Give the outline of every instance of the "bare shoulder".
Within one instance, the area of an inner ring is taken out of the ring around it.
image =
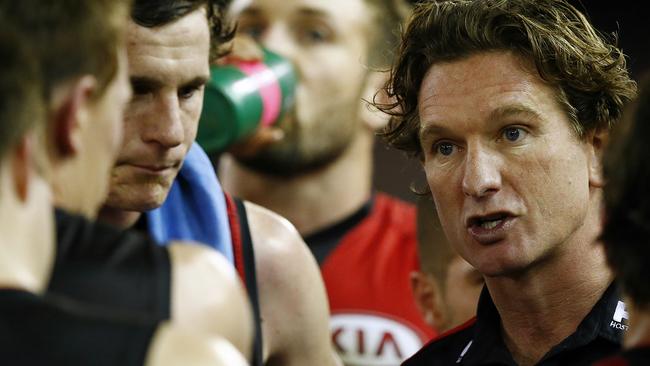
[[[169,245],[170,256],[172,264],[172,319],[181,327],[223,337],[233,344],[243,353],[248,356],[252,342],[252,317],[249,303],[241,282],[231,263],[218,252],[206,246],[190,242],[175,242]]]
[[[260,263],[264,266],[268,265],[271,266],[277,263],[286,266],[288,256],[297,256],[308,261],[305,267],[313,267],[317,269],[317,265],[311,253],[298,232],[293,225],[288,220],[272,211],[248,201],[244,201],[256,256],[260,256],[265,257],[265,263]]]
[[[173,327],[168,324],[163,324],[157,330],[155,335],[150,343],[145,362],[145,366],[170,366],[182,364],[182,365],[201,366],[246,366],[247,362],[241,354],[231,343],[224,339],[219,337],[208,337],[181,329]]]
[[[287,366],[311,364],[332,365],[336,364],[329,340],[329,308],[325,289],[318,265],[309,249],[293,225],[286,219],[269,210],[249,202],[245,202],[247,216],[254,248],[264,339],[266,365],[283,365]]]
[[[171,260],[173,265],[173,270],[191,271],[199,275],[203,273],[213,275],[214,281],[222,281],[226,284],[235,285],[238,278],[236,273],[233,267],[226,258],[216,251],[204,245],[195,242],[187,241],[173,241],[168,245]]]

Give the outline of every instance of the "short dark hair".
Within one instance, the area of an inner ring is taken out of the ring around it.
[[[222,45],[232,39],[234,35],[235,29],[231,23],[226,19],[226,13],[230,0],[135,0],[131,16],[132,20],[137,24],[144,27],[153,28],[165,25],[173,22],[202,7],[206,9],[211,38],[211,57],[213,61],[225,53]]]
[[[117,71],[117,51],[125,28],[130,0],[21,0],[17,1],[3,1],[0,5],[0,13],[33,48],[40,65],[46,99],[59,83],[81,75],[88,74],[95,76],[98,81],[98,88],[93,97],[101,96]]]
[[[385,88],[389,96],[394,98],[395,103],[377,104],[378,108],[393,116],[383,134],[388,143],[422,158],[419,136],[418,93],[426,72],[435,64],[463,59],[477,53],[495,51],[511,52],[534,64],[541,78],[557,91],[557,99],[564,108],[575,131],[582,137],[592,130],[611,127],[620,116],[625,103],[635,96],[636,84],[629,76],[624,55],[611,41],[600,35],[580,12],[563,0],[453,0],[437,2],[432,0],[420,2],[416,7],[404,34],[396,62],[391,72],[391,77]]]
[[[44,121],[44,105],[41,88],[41,80],[37,63],[27,42],[16,32],[7,28],[4,24],[0,24],[0,157],[4,157],[8,150],[31,128]],[[0,20],[4,21],[2,16]]]
[[[625,291],[639,307],[650,309],[650,286],[648,282],[650,275],[650,197],[647,192],[650,184],[650,74],[642,80],[638,99],[628,107],[620,124],[613,132],[604,161],[604,172],[606,183],[604,191],[606,218],[602,236],[610,266],[614,269]]]

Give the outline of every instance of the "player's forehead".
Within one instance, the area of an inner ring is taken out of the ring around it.
[[[171,23],[162,26],[150,28],[141,26],[133,22],[129,24],[127,35],[127,51],[130,76],[152,80],[156,80],[162,83],[182,84],[198,77],[207,77],[209,72],[210,32],[204,9],[201,8]]]
[[[328,20],[343,27],[352,24],[360,22],[366,22],[370,19],[371,9],[367,0],[254,0],[245,2],[239,7],[242,15],[267,18],[269,20],[285,18],[286,19],[322,18]]]

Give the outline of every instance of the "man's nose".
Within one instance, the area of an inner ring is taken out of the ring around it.
[[[144,137],[145,142],[155,142],[166,148],[172,148],[181,144],[184,140],[184,129],[182,121],[182,112],[180,106],[178,97],[175,95],[162,96],[158,99],[154,113],[150,118],[150,124]]]
[[[296,64],[296,42],[292,36],[291,30],[289,29],[287,25],[281,23],[279,24],[274,24],[267,29],[261,40],[263,46],[271,51],[280,55]]]
[[[479,146],[472,147],[468,146],[468,152],[467,152],[462,185],[463,192],[468,196],[479,198],[485,197],[500,191],[502,182],[501,179],[499,159],[496,153],[489,150],[483,147]]]

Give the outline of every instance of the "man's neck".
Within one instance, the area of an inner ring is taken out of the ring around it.
[[[572,334],[591,310],[613,280],[613,275],[607,266],[603,246],[595,243],[597,230],[583,237],[584,240],[565,246],[569,248],[538,264],[532,269],[521,275],[486,278],[486,283],[501,318],[504,341],[516,362],[521,365],[535,364],[553,347]]]
[[[34,293],[43,293],[47,287],[51,273],[52,264],[54,260],[54,252],[53,248],[48,248],[44,252],[42,244],[31,245],[28,239],[32,233],[30,232],[25,232],[21,235],[14,235],[18,231],[9,229],[4,225],[0,230],[2,237],[0,240],[0,289],[15,289],[22,290]],[[30,226],[30,231],[34,231],[34,226]]]
[[[335,162],[316,172],[295,177],[287,178],[272,177],[252,171],[239,164],[230,156],[224,156],[221,163],[220,175],[225,190],[233,195],[250,201],[272,210],[290,220],[303,236],[316,232],[337,222],[356,212],[371,196],[372,159],[372,151],[373,137],[367,133],[359,133],[345,152]]]
[[[142,213],[137,211],[127,211],[107,206],[105,206],[100,209],[99,217],[101,221],[112,225],[122,229],[126,229],[134,226],[137,221],[141,217]]]
[[[9,194],[13,182],[3,177],[0,183],[0,241],[0,288],[20,289],[34,293],[42,293],[48,285],[55,256],[54,229],[52,225],[53,219],[47,216],[53,214],[52,210],[47,211],[48,205],[37,206],[35,202],[27,203],[18,201],[15,196]],[[33,197],[30,201],[37,199]]]
[[[54,152],[54,157],[49,158],[52,165],[52,177],[50,186],[53,192],[55,206],[68,212],[84,216],[89,220],[93,220],[97,217],[98,201],[93,202],[87,198],[92,197],[93,193],[85,192],[84,189],[94,193],[95,187],[91,185],[87,187],[87,185],[80,186],[78,182],[84,180],[80,173],[87,171],[86,167],[81,165],[82,161],[77,157],[61,161]]]

